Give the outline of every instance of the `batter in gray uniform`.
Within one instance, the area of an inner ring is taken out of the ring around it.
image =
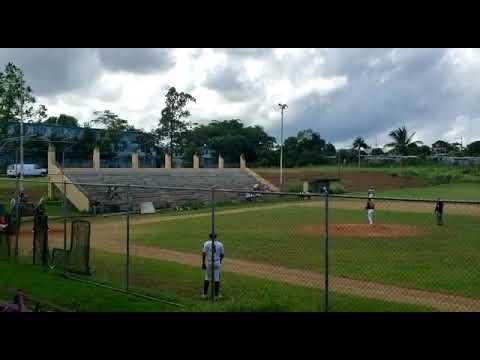
[[[212,274],[215,288],[215,296],[217,299],[221,297],[220,292],[220,278],[221,266],[224,256],[224,248],[222,242],[216,240],[216,234],[210,234],[210,239],[204,243],[202,255],[202,269],[205,270],[205,277],[204,282],[203,297],[206,298],[208,292],[209,284],[212,280]]]

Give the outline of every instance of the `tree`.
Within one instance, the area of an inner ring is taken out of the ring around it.
[[[18,121],[19,117],[30,118],[34,112],[33,104],[35,103],[35,99],[32,95],[32,88],[26,84],[23,71],[12,63],[8,63],[3,73],[0,72],[0,120],[13,121]]]
[[[200,153],[205,147],[213,151],[216,156],[222,155],[226,162],[238,162],[240,154],[244,154],[248,161],[255,162],[269,153],[273,151],[273,146],[275,139],[267,134],[261,126],[251,126],[245,127],[239,119],[233,119],[221,121],[215,120],[206,125],[197,126],[191,130],[185,132],[184,139],[183,155],[185,160],[189,161],[194,153]]]
[[[413,141],[413,137],[415,136],[415,132],[409,135],[407,130],[405,126],[403,126],[390,132],[389,135],[394,141],[386,145],[387,147],[391,147],[395,153],[404,156],[408,155],[409,145],[413,144],[420,145],[423,143],[420,141]]]
[[[73,116],[64,114],[60,114],[58,117],[54,116],[51,116],[46,119],[43,123],[47,124],[58,125],[73,127],[79,127],[79,121]]]
[[[34,111],[33,106],[35,99],[31,94],[33,90],[26,83],[22,70],[17,67],[12,63],[8,63],[5,68],[4,73],[0,72],[0,138],[5,137],[8,132],[8,125],[10,121],[18,122],[20,118],[25,120],[31,117]]]
[[[119,116],[112,112],[108,110],[102,111],[94,111],[95,118],[91,121],[91,124],[95,124],[104,127],[104,131],[101,132],[100,140],[100,144],[103,152],[105,152],[109,155],[119,150],[120,140],[122,136],[122,132],[127,131],[132,129],[132,127],[128,125],[128,121],[119,117]]]
[[[474,141],[468,145],[466,150],[469,155],[472,156],[480,156],[480,141]]]
[[[182,92],[178,93],[175,87],[171,87],[166,94],[166,106],[162,111],[157,130],[157,135],[160,140],[168,140],[168,151],[172,156],[177,153],[181,152],[184,144],[183,140],[185,133],[192,127],[183,120],[190,116],[190,112],[185,108],[189,102],[196,102],[196,99],[188,93]]]
[[[371,155],[380,156],[380,155],[384,155],[384,152],[382,148],[373,148],[371,152]]]
[[[327,156],[336,154],[336,150],[332,143],[328,143],[323,139],[322,139],[319,133],[314,131],[311,129],[306,129],[297,133],[297,136],[292,136],[287,138],[284,143],[284,147],[285,161],[288,166],[293,166],[316,165],[321,164],[325,162],[325,157]]]
[[[352,145],[353,149],[358,151],[358,165],[360,168],[361,160],[361,153],[362,149],[368,149],[369,147],[366,143],[363,137],[356,137]]]
[[[48,115],[47,114],[47,109],[45,105],[41,104],[40,104],[38,108],[35,112],[36,122],[40,123],[46,119]]]
[[[104,157],[107,153],[107,157],[111,151],[111,144],[105,141],[100,134],[91,128],[89,123],[86,123],[80,136],[76,137],[73,139],[68,139],[75,144],[61,144],[60,148],[70,147],[69,153],[73,155],[74,154],[76,158],[91,159],[92,154],[95,147],[98,146]]]

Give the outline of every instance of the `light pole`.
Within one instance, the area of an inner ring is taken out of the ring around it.
[[[24,191],[23,190],[23,182],[24,162],[24,151],[23,144],[24,146],[23,121],[23,114],[24,100],[23,95],[21,100],[20,117],[20,160],[21,164],[20,169],[20,192]]]
[[[288,106],[285,104],[280,104],[281,103],[278,104],[281,110],[281,136],[280,159],[280,191],[283,191],[283,125],[284,111]]]

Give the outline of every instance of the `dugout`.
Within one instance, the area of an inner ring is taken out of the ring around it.
[[[329,191],[330,191],[330,187],[332,183],[338,182],[341,180],[338,178],[317,178],[315,179],[306,179],[302,180],[303,182],[303,192],[319,193],[323,193],[325,188]]]

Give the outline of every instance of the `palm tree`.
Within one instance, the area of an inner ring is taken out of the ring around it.
[[[361,150],[364,149],[368,149],[369,147],[366,143],[363,137],[356,137],[353,143],[353,149],[357,149],[358,151],[358,165],[360,168],[361,156]]]
[[[419,145],[423,143],[420,141],[412,141],[416,133],[414,132],[409,135],[407,130],[405,126],[403,126],[390,132],[389,135],[394,141],[385,146],[393,148],[394,152],[400,155],[408,155],[408,150],[409,146],[414,145],[412,144]]]

